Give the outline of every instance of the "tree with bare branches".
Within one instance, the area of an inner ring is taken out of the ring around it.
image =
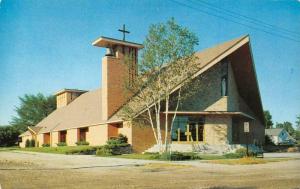
[[[144,43],[144,48],[138,65],[139,73],[135,81],[125,85],[130,94],[134,94],[128,103],[123,107],[121,115],[125,120],[142,119],[146,119],[151,126],[154,137],[161,153],[167,151],[168,145],[171,141],[169,134],[172,130],[177,111],[183,99],[188,97],[194,91],[191,86],[196,85],[189,85],[193,80],[193,75],[200,69],[196,66],[197,58],[195,55],[194,47],[198,44],[198,39],[195,34],[189,31],[188,29],[177,24],[173,18],[165,23],[154,24],[150,26],[148,34]],[[125,62],[130,63],[130,55]],[[171,119],[169,112],[171,109],[173,113]],[[163,136],[162,130],[165,131]]]

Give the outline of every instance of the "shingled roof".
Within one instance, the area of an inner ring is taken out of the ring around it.
[[[77,98],[68,105],[57,109],[44,119],[35,126],[37,127],[41,127],[40,133],[46,133],[52,131],[65,130],[67,129],[83,127],[98,124],[104,122],[101,119],[101,89],[98,89],[93,91],[87,92],[83,94]]]

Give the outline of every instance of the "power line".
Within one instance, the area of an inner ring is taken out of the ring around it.
[[[246,27],[263,32],[274,36],[289,40],[300,43],[300,40],[295,39],[290,36],[283,35],[260,28],[256,27],[246,24],[230,19],[227,18],[204,10],[202,10],[193,6],[191,6],[187,4],[179,2],[176,0],[168,0],[174,3],[182,6],[185,7],[201,12],[205,14],[219,18],[230,22],[245,26]]]
[[[287,33],[291,35],[296,35],[294,36],[300,37],[300,36],[299,32],[292,31],[285,28],[280,27],[275,25],[270,24],[266,22],[240,14],[236,12],[231,11],[223,8],[217,7],[212,4],[206,2],[202,0],[198,0],[194,2],[196,3],[200,3],[210,9],[215,9],[213,10],[221,11],[230,16],[235,18],[247,20],[245,21],[250,22],[256,24],[264,26],[262,27],[267,27],[271,29],[275,29],[280,30],[283,32]]]

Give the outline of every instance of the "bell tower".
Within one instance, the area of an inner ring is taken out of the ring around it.
[[[92,43],[94,46],[106,48],[106,53],[102,60],[102,93],[101,97],[102,103],[102,119],[105,120],[109,119],[128,99],[125,88],[125,84],[133,82],[138,73],[137,63],[138,55],[138,50],[144,47],[141,44],[125,41],[125,37],[121,40],[105,37],[101,37]]]

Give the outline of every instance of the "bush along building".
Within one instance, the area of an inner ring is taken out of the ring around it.
[[[194,77],[200,87],[188,98],[183,101],[177,111],[171,109],[168,113],[171,117],[176,113],[172,131],[166,131],[162,129],[162,133],[168,132],[172,143],[171,147],[173,151],[194,151],[218,153],[222,153],[234,150],[246,144],[263,144],[265,135],[264,124],[264,116],[251,48],[249,36],[243,36],[195,53],[197,60],[196,64],[186,66],[196,66],[198,71]],[[154,152],[158,150],[151,126],[146,122],[142,124],[134,120],[124,120],[120,115],[125,105],[134,101],[134,96],[125,93],[124,80],[133,83],[138,73],[138,51],[144,47],[140,44],[123,40],[119,40],[106,37],[101,37],[93,42],[94,46],[108,49],[102,60],[102,84],[101,88],[91,91],[72,89],[63,89],[56,93],[57,109],[34,127],[28,127],[27,131],[19,136],[23,139],[19,147],[25,147],[27,140],[35,139],[35,146],[40,147],[46,144],[53,147],[60,143],[65,143],[70,147],[82,142],[93,146],[104,145],[106,141],[121,134],[125,135],[134,152]],[[249,133],[244,132],[244,122],[249,122]],[[130,66],[124,63],[127,55],[131,55]],[[137,113],[143,110],[137,106]],[[165,113],[163,108],[161,114]]]

